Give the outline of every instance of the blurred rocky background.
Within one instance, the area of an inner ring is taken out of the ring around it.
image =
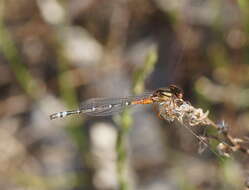
[[[231,134],[237,136],[248,136],[249,124],[249,2],[245,0],[150,0],[5,0],[0,0],[0,158],[0,190],[113,190],[120,189],[116,165],[117,160],[116,143],[119,129],[115,117],[94,117],[76,116],[52,121],[48,119],[51,113],[75,108],[84,100],[95,97],[120,97],[132,94],[133,74],[144,68],[147,55],[154,51],[158,58],[153,71],[145,80],[145,90],[149,91],[172,84],[180,85],[185,93],[185,99],[191,102],[194,106],[209,110],[211,118],[218,122],[224,121],[228,124]],[[198,155],[198,140],[185,129],[177,127],[159,119],[150,106],[139,106],[131,110],[132,124],[127,136],[126,150],[127,154],[126,189],[149,190],[229,190],[246,189],[248,177],[248,159],[245,155],[235,154],[229,159],[221,159],[207,149],[204,153]]]

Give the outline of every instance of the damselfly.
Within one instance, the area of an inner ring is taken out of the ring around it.
[[[96,98],[90,99],[82,103],[82,104],[78,109],[69,111],[64,111],[56,113],[50,115],[50,119],[53,119],[65,117],[74,114],[84,114],[92,116],[106,116],[115,114],[121,112],[125,108],[129,106],[135,105],[148,104],[162,104],[166,102],[171,102],[177,100],[181,100],[183,96],[182,90],[174,85],[171,85],[167,88],[160,88],[153,92],[148,92],[141,95],[135,96],[131,96],[119,98]]]
[[[150,104],[158,106],[158,116],[163,119],[170,121],[176,120],[181,121],[182,125],[194,135],[200,142],[202,144],[209,148],[213,153],[219,157],[217,153],[210,148],[208,142],[206,142],[204,138],[196,134],[190,127],[202,124],[205,119],[207,114],[193,107],[187,102],[183,100],[183,94],[182,90],[174,85],[170,85],[169,87],[165,88],[160,88],[153,92],[148,92],[141,95],[135,96],[131,96],[119,98],[96,98],[90,99],[82,103],[82,104],[78,109],[69,111],[64,111],[56,113],[50,115],[50,120],[60,118],[75,114],[83,114],[93,116],[106,116],[115,114],[120,112],[127,107],[137,105]],[[189,122],[184,123],[184,118]]]

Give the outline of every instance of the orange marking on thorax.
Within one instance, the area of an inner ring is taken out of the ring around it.
[[[151,98],[146,98],[148,99],[136,100],[131,102],[131,104],[134,104],[132,105],[137,104],[152,104],[153,102]]]

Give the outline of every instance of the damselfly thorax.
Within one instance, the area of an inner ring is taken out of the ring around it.
[[[82,103],[80,107],[78,109],[69,111],[64,111],[56,113],[50,115],[50,119],[53,119],[65,117],[74,114],[83,114],[93,116],[106,116],[115,114],[121,112],[125,108],[133,105],[154,104],[162,104],[168,102],[173,102],[175,101],[180,102],[182,99],[183,95],[182,90],[174,85],[171,85],[167,88],[160,88],[153,92],[147,92],[141,95],[135,96],[131,96],[119,98],[96,98],[90,99]]]

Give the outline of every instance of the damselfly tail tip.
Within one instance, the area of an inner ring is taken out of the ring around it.
[[[50,115],[50,119],[53,120],[54,119],[66,117],[66,116],[74,114],[80,114],[81,112],[81,110],[72,110],[70,111],[64,111],[56,113]]]
[[[51,114],[49,117],[51,121],[52,120],[58,118],[58,113],[53,113],[55,114]]]

